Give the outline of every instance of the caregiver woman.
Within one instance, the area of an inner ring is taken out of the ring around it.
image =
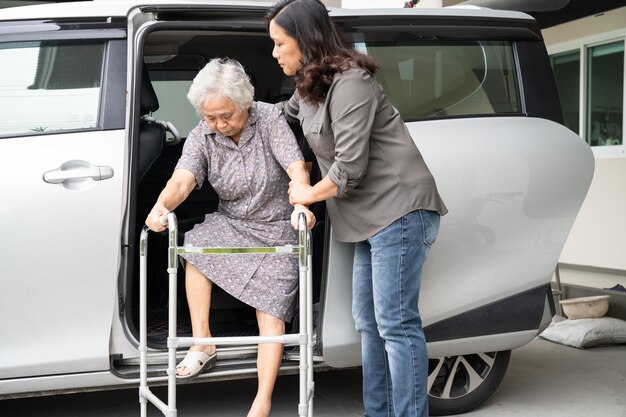
[[[272,54],[287,76],[294,76],[296,91],[289,100],[280,104],[286,117],[299,120],[311,148],[316,155],[323,179],[313,186],[292,180],[289,189],[290,203],[307,204],[325,200],[336,240],[355,243],[353,274],[353,317],[362,342],[363,397],[365,416],[423,417],[428,415],[427,392],[428,359],[418,304],[422,267],[429,249],[437,235],[441,216],[447,212],[432,176],[399,113],[388,100],[374,76],[379,65],[369,56],[357,53],[345,42],[332,22],[324,5],[317,0],[282,0],[273,6],[267,16],[269,34],[275,45]]]

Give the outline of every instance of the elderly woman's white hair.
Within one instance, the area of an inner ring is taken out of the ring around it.
[[[226,58],[216,58],[211,60],[195,77],[187,95],[189,101],[200,115],[202,114],[202,103],[222,97],[229,99],[239,110],[243,110],[249,107],[253,100],[254,94],[254,88],[242,65],[237,60]]]

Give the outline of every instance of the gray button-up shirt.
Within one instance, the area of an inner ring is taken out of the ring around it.
[[[338,188],[337,197],[327,200],[327,208],[337,239],[341,241],[354,242],[367,239],[405,214],[418,209],[433,210],[444,216],[447,210],[439,194],[433,177],[425,163],[398,111],[389,101],[379,83],[363,69],[355,68],[335,75],[325,101],[318,104],[311,104],[301,99],[297,92],[287,101],[279,105],[288,118],[299,120],[306,138],[317,159],[323,176],[327,176]]]

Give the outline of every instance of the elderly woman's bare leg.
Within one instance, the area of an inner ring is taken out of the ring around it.
[[[282,360],[283,344],[259,344],[257,361],[258,379],[258,387],[257,394],[248,414],[248,417],[268,417],[271,407],[271,398],[279,368]],[[273,336],[285,334],[285,326],[283,321],[266,313],[257,310],[257,318],[260,336]]]
[[[190,313],[193,337],[202,338],[211,336],[209,325],[209,316],[211,300],[212,282],[190,263],[186,263],[186,276],[185,280],[186,286],[186,292]],[[211,356],[216,350],[216,346],[192,346],[189,351],[203,351]],[[184,366],[177,368],[177,375],[182,376],[189,375],[189,370]]]

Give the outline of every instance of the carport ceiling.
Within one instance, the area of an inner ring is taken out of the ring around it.
[[[443,0],[443,5],[452,5],[456,4],[467,5],[473,5],[495,9],[508,10],[513,10],[525,12],[533,16],[538,22],[541,28],[546,28],[589,16],[596,15],[614,9],[626,6],[626,0],[462,0],[458,1],[454,0]]]
[[[538,21],[541,28],[546,28],[588,16],[600,14],[607,11],[626,6],[626,0],[570,0],[568,4],[563,8],[557,11],[535,12],[528,12]]]

